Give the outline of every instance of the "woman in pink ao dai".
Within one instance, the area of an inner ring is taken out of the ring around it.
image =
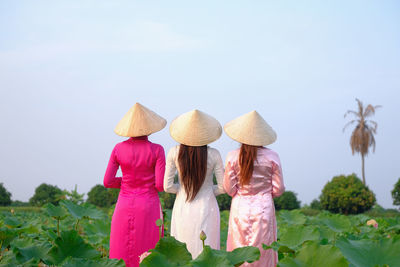
[[[165,127],[166,121],[155,113],[141,105],[137,103],[129,111],[116,127],[115,132],[122,136],[132,137],[116,145],[112,152],[104,178],[104,186],[108,188],[120,188],[120,192],[112,218],[111,227],[109,258],[124,259],[126,267],[139,267],[139,256],[150,249],[154,248],[159,239],[159,229],[154,222],[162,217],[158,191],[163,191],[163,181],[165,169],[165,154],[162,146],[149,141],[147,135],[158,131]],[[117,170],[120,166],[122,171],[122,177],[116,177]]]
[[[225,166],[224,183],[224,188],[229,195],[233,197],[230,212],[229,225],[227,243],[227,250],[231,251],[236,248],[246,246],[255,246],[259,248],[261,253],[260,259],[253,263],[246,263],[242,266],[254,266],[272,267],[277,265],[278,260],[277,253],[271,249],[265,251],[262,247],[262,244],[269,245],[277,239],[277,229],[274,204],[273,198],[279,196],[284,192],[284,188],[281,165],[278,154],[272,150],[262,146],[273,143],[276,139],[276,135],[273,130],[255,110],[238,118],[226,124],[224,128],[228,136],[241,143],[241,148],[228,153]]]

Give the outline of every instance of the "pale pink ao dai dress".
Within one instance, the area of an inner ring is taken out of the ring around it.
[[[230,212],[229,225],[227,243],[227,250],[231,251],[236,248],[246,246],[255,246],[259,248],[261,253],[259,261],[250,264],[246,263],[241,266],[264,267],[275,267],[278,261],[277,253],[271,249],[266,251],[262,247],[262,243],[269,245],[277,239],[277,228],[273,198],[281,195],[285,191],[282,175],[281,163],[278,154],[270,149],[262,147],[258,149],[252,177],[249,184],[242,186],[240,185],[238,176],[240,169],[238,160],[240,149],[231,152],[227,155],[224,178],[224,188],[229,195],[233,197]]]

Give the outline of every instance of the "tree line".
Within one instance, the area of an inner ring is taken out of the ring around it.
[[[354,174],[346,176],[342,175],[333,177],[323,188],[319,197],[313,200],[308,207],[312,209],[327,210],[334,213],[351,214],[355,214],[362,213],[371,209],[376,203],[376,199],[374,193]],[[94,185],[87,194],[87,200],[84,199],[84,194],[77,193],[77,186],[71,191],[61,189],[56,186],[43,183],[36,188],[34,194],[29,200],[29,202],[13,201],[11,199],[12,194],[0,182],[0,206],[42,206],[48,203],[56,205],[63,199],[70,200],[77,204],[81,204],[85,202],[95,205],[99,207],[108,208],[114,205],[118,199],[119,189],[109,189],[100,184]],[[287,191],[282,195],[274,200],[276,210],[290,210],[301,208],[301,203],[297,198],[297,194],[292,191]],[[175,194],[160,192],[159,195],[163,209],[172,209],[175,199]],[[230,210],[231,198],[228,194],[217,195],[217,199],[220,210]],[[391,192],[393,200],[393,205],[400,206],[400,177]]]

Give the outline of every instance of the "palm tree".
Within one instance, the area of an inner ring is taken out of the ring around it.
[[[375,106],[369,105],[364,109],[362,102],[356,98],[356,100],[358,103],[358,112],[352,110],[348,110],[344,115],[345,118],[348,114],[352,114],[357,118],[347,123],[344,127],[343,132],[350,124],[357,123],[355,128],[352,133],[350,140],[350,144],[352,151],[353,156],[355,152],[361,153],[362,165],[362,179],[365,186],[365,177],[364,158],[368,155],[369,149],[372,145],[373,149],[373,152],[375,152],[375,140],[374,135],[376,132],[378,124],[374,121],[365,119],[375,114],[375,110],[380,107],[379,105]]]

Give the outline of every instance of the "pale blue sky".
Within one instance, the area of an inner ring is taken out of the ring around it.
[[[351,155],[349,144],[351,129],[343,133],[342,128],[348,120],[343,118],[344,111],[356,108],[356,96],[366,104],[383,105],[374,118],[379,123],[376,152],[366,158],[366,179],[382,207],[393,207],[390,192],[400,175],[399,152],[400,123],[398,105],[400,97],[400,1],[119,1],[22,1],[2,0],[0,4],[0,119],[2,127],[0,133],[0,180],[13,195],[13,199],[27,200],[33,195],[35,187],[44,182],[71,190],[76,183],[80,192],[88,192],[93,185],[101,183],[110,152],[117,142],[125,140],[112,132],[115,125],[135,102],[140,102],[166,118],[169,122],[164,130],[151,136],[152,141],[162,144],[166,151],[175,144],[168,131],[169,123],[178,115],[196,108],[216,117],[222,124],[255,108],[278,133],[278,141],[270,147],[280,153],[287,189],[296,192],[304,205],[319,196],[324,184],[335,175],[355,173],[361,175],[360,157]],[[224,135],[211,146],[220,150],[222,156],[239,145]]]

